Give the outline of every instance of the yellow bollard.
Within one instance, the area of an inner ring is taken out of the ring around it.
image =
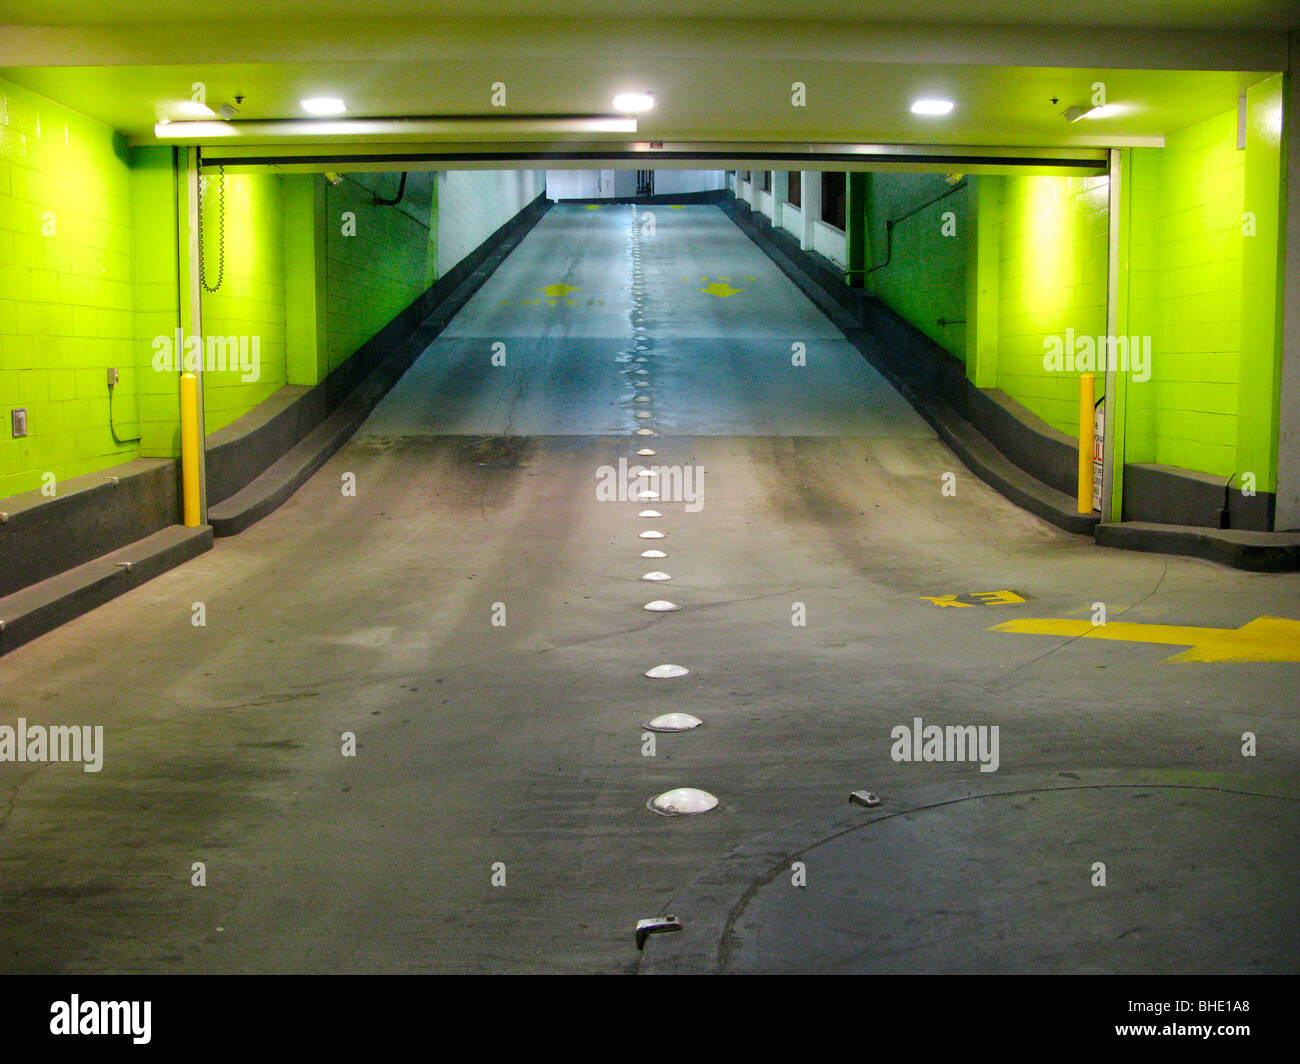
[[[1080,376],[1079,424],[1078,491],[1078,513],[1083,514],[1093,514],[1093,480],[1095,374],[1085,373]]]
[[[200,523],[199,450],[201,442],[198,438],[198,380],[194,373],[184,373],[180,379],[183,522],[185,527],[198,527]]]

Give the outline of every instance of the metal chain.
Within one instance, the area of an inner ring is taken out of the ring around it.
[[[226,186],[224,166],[219,166],[218,170],[220,177],[218,187],[218,255],[219,259],[217,279],[215,285],[208,285],[204,241],[203,208],[204,197],[202,191],[206,184],[206,179],[201,184],[198,220],[199,264],[201,285],[206,292],[214,293],[220,289],[224,279],[225,191]]]

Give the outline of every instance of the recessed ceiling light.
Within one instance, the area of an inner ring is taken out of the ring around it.
[[[317,115],[336,115],[344,113],[347,109],[344,101],[338,98],[321,97],[301,99],[300,103],[303,109],[310,114]]]
[[[911,109],[912,113],[920,115],[946,115],[953,110],[954,104],[951,100],[935,99],[921,99],[913,102]]]
[[[652,109],[655,104],[654,97],[647,93],[632,92],[616,95],[613,99],[613,106],[616,111],[623,113],[637,113]]]

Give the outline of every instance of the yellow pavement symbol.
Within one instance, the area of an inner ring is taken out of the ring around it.
[[[1300,662],[1300,621],[1271,617],[1259,617],[1236,629],[1119,622],[1096,626],[1086,620],[1060,619],[1017,619],[994,626],[990,631],[1024,634],[1037,634],[1187,646],[1188,650],[1169,658],[1165,662]]]
[[[714,282],[704,287],[696,290],[722,298],[724,298],[738,293],[744,289],[731,288],[728,284],[719,282]]]
[[[942,608],[958,608],[985,605],[1022,604],[1028,600],[1016,592],[1008,590],[999,590],[939,596],[919,596],[924,601],[928,601]]]
[[[668,209],[672,209],[676,210],[681,209],[685,209],[685,205],[669,205]]]
[[[578,287],[569,285],[562,283],[555,283],[538,289],[548,296],[553,298],[565,296],[572,292],[580,290]]]
[[[602,205],[596,204],[590,204],[584,205],[585,209],[592,210],[600,210]]]

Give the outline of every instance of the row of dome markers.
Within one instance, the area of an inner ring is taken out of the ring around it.
[[[632,402],[641,408],[635,410],[634,419],[641,423],[633,430],[636,437],[653,437],[658,434],[650,424],[653,420],[650,373],[647,366],[653,345],[646,328],[644,313],[644,279],[640,240],[641,232],[634,207],[629,236],[629,248],[632,265],[631,306],[629,317],[632,328],[632,348],[618,357],[618,361],[628,363],[622,372],[630,378],[633,389]],[[718,799],[706,791],[681,786],[653,797],[646,804],[649,809],[663,816],[691,815],[709,811],[718,805]],[[646,723],[644,727],[657,732],[685,732],[701,726],[702,720],[690,714],[676,712],[661,715]],[[657,471],[638,465],[635,469],[641,486],[630,493],[631,500],[640,503],[660,501],[661,495],[656,484]],[[643,674],[653,680],[677,679],[689,675],[690,670],[680,665],[665,662],[653,667]],[[656,613],[674,612],[680,607],[667,599],[655,599],[645,604],[642,609]],[[637,533],[641,541],[662,541],[667,534],[658,528],[647,528]],[[640,555],[643,560],[656,561],[668,558],[666,551],[649,545]],[[671,574],[658,570],[643,573],[641,580],[654,583],[671,580]],[[643,509],[637,513],[638,520],[657,520],[664,516],[659,510]],[[635,452],[638,458],[653,458],[657,452],[646,445]]]

